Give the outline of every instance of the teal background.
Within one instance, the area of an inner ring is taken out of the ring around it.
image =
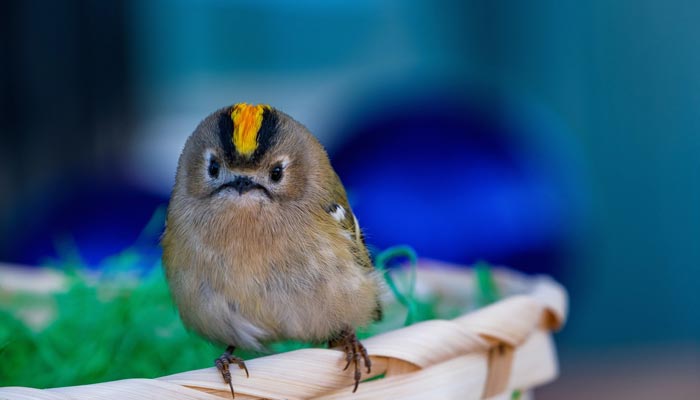
[[[698,371],[700,324],[700,57],[700,4],[696,1],[389,1],[296,1],[155,0],[151,1],[11,1],[3,3],[0,18],[5,56],[0,56],[0,100],[0,261],[36,264],[51,246],[38,239],[66,231],[74,232],[103,217],[87,216],[66,193],[73,183],[89,190],[105,185],[129,195],[119,201],[133,217],[132,226],[116,229],[124,218],[114,213],[115,227],[100,234],[112,242],[81,245],[96,256],[131,243],[154,209],[167,200],[182,143],[205,114],[234,101],[271,103],[303,122],[335,154],[351,137],[345,128],[356,116],[396,109],[387,93],[418,97],[435,88],[449,89],[475,101],[496,97],[508,113],[532,122],[513,139],[514,147],[546,155],[548,176],[565,187],[552,202],[566,218],[556,221],[556,251],[564,255],[546,269],[566,285],[570,295],[570,319],[558,338],[563,378],[540,393],[542,398],[592,396],[618,382],[619,396],[654,397],[653,388],[675,388],[689,394]],[[65,199],[72,216],[69,224],[49,223],[51,215],[65,215],[51,208]],[[100,198],[84,201],[104,210]]]
[[[174,98],[164,94],[209,81],[247,79],[263,83],[259,98],[274,97],[283,109],[298,99],[264,83],[321,76],[320,80],[334,82],[333,74],[342,74],[367,86],[377,83],[372,77],[388,75],[399,81],[446,82],[456,86],[478,81],[521,96],[554,114],[574,143],[576,156],[583,160],[585,221],[576,241],[567,284],[572,294],[572,319],[562,335],[573,346],[625,345],[662,341],[689,341],[700,337],[699,298],[696,290],[700,277],[700,60],[699,29],[700,6],[694,2],[619,1],[451,2],[416,1],[409,7],[403,2],[336,2],[302,1],[292,5],[276,1],[245,2],[234,5],[221,1],[136,2],[134,6],[134,46],[137,75],[144,83],[151,106],[159,110],[173,107],[211,109],[216,100],[193,103],[185,92]],[[331,91],[331,96],[347,96],[347,92]]]

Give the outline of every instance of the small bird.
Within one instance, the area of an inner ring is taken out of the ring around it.
[[[362,362],[371,373],[371,361],[354,328],[381,319],[380,277],[373,267],[358,222],[350,207],[345,190],[322,145],[304,126],[284,113],[269,106],[240,103],[217,111],[203,120],[188,139],[180,156],[162,241],[165,274],[184,325],[211,341],[228,347],[214,362],[234,395],[229,365],[234,364],[248,372],[244,360],[232,354],[236,348],[263,350],[266,342],[289,339],[320,343],[327,341],[330,347],[342,347],[347,361],[345,369],[354,364],[354,393],[360,381]]]

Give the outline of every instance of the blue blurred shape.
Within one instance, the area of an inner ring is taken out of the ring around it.
[[[93,178],[74,177],[37,190],[16,212],[15,217],[17,221],[14,237],[9,238],[12,243],[8,261],[30,265],[34,265],[56,259],[60,262],[78,261],[89,267],[97,267],[109,257],[130,249],[135,256],[132,267],[139,269],[148,269],[156,263],[160,256],[158,241],[164,222],[164,209],[167,199],[147,192],[117,177],[109,176]]]
[[[556,274],[578,219],[574,188],[578,185],[575,162],[561,155],[574,154],[566,143],[554,137],[557,125],[537,117],[535,110],[518,109],[517,102],[479,95],[479,102],[442,92],[425,92],[402,100],[390,99],[368,103],[348,122],[350,139],[331,158],[349,191],[354,210],[366,232],[368,242],[379,248],[405,243],[414,247],[420,256],[467,263],[482,259],[510,264],[521,269]],[[543,135],[552,139],[542,141]]]

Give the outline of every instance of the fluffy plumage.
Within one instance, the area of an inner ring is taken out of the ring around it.
[[[322,146],[301,124],[274,108],[265,107],[255,149],[248,147],[241,153],[232,140],[233,124],[230,106],[212,114],[201,123],[187,141],[178,165],[176,180],[168,210],[167,227],[162,240],[164,266],[172,294],[185,324],[203,336],[215,342],[231,346],[261,349],[267,341],[282,339],[321,341],[335,339],[381,316],[378,299],[380,286],[378,277],[373,270],[357,221],[350,208],[345,191]]]

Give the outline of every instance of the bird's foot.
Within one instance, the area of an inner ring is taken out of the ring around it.
[[[249,373],[247,368],[243,359],[239,357],[233,355],[234,349],[235,351],[235,346],[229,346],[223,354],[215,360],[215,364],[217,368],[221,373],[224,380],[229,386],[231,391],[232,397],[235,398],[235,394],[233,388],[231,374],[229,368],[230,364],[237,364],[239,368],[244,369],[247,377],[249,377]]]
[[[348,329],[336,340],[330,343],[343,347],[346,357],[346,364],[343,370],[347,370],[352,363],[354,367],[354,376],[355,384],[353,390],[353,394],[357,390],[361,377],[361,370],[360,365],[363,361],[369,375],[371,371],[371,360],[364,346],[358,339],[353,329]]]

